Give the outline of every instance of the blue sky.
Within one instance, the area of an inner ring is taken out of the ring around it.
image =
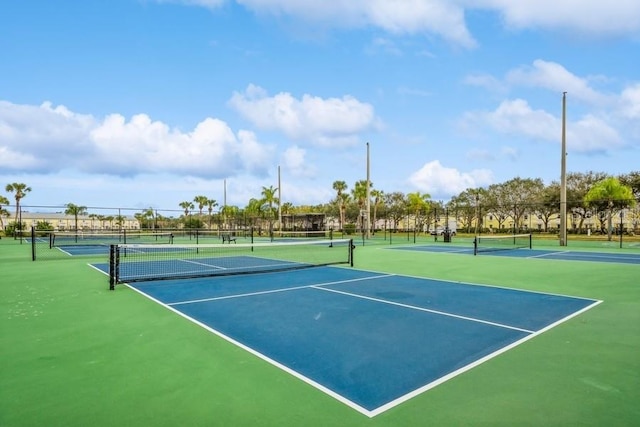
[[[179,203],[200,194],[223,202],[226,181],[227,203],[244,207],[250,198],[260,198],[263,187],[278,187],[278,166],[281,172],[282,201],[300,205],[327,203],[335,196],[331,183],[341,179],[352,189],[356,181],[366,178],[366,142],[370,144],[371,182],[377,190],[426,193],[443,202],[467,188],[483,187],[516,177],[560,180],[562,93],[567,92],[567,171],[601,171],[616,175],[640,169],[640,1],[463,0],[150,0],[18,1],[0,0],[0,183],[24,182],[33,189],[23,202],[27,205],[61,205],[69,202],[86,206],[178,208]]]

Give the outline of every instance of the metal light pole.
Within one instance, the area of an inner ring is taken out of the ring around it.
[[[563,92],[562,105],[562,130],[561,139],[562,137],[561,146],[561,178],[560,201],[560,221],[559,240],[560,246],[567,246],[567,238],[566,215],[567,217],[566,182],[566,92]]]
[[[623,244],[623,223],[624,213],[622,210],[620,213],[620,248],[622,248]]]

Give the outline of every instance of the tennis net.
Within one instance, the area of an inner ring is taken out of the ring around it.
[[[117,233],[95,233],[71,232],[53,233],[49,235],[50,248],[58,247],[81,246],[107,246],[120,243],[124,244],[133,243],[158,244],[171,244],[174,236],[170,233],[147,233],[131,231],[124,231]]]
[[[178,244],[166,245],[116,244],[110,246],[109,267],[110,289],[115,289],[115,284],[168,279],[180,279],[213,276],[272,272],[338,264],[349,264],[353,267],[353,239],[341,239],[339,240],[322,240],[291,242],[241,244],[231,245],[216,244],[182,245]]]
[[[291,231],[275,230],[270,233],[271,241],[289,241],[312,240],[316,239],[323,240],[333,240],[333,233],[331,230],[325,231],[324,230],[318,231]]]
[[[474,256],[481,252],[487,252],[525,248],[532,249],[532,234],[514,234],[516,235],[494,236],[477,236],[474,240]]]

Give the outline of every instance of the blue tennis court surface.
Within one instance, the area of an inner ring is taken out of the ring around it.
[[[539,258],[561,260],[616,263],[635,264],[640,264],[640,254],[630,253],[594,252],[564,250],[560,251],[552,250],[530,249],[505,249],[503,250],[482,252],[479,256],[500,256],[526,258]],[[437,245],[416,245],[412,246],[407,246],[389,247],[389,249],[445,253],[464,254],[473,255],[474,251],[472,247]]]
[[[372,417],[467,370],[476,365],[598,304],[595,300],[363,271],[348,268],[318,267],[284,272],[177,280],[164,280],[133,283],[131,287],[218,335],[277,366],[364,414]],[[106,272],[106,264],[96,264],[96,268]]]

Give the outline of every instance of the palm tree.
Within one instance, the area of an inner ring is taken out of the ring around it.
[[[377,209],[379,205],[383,200],[384,193],[380,190],[379,190],[374,189],[370,191],[370,194],[373,198],[373,203],[374,201],[373,207],[374,207],[372,228],[375,233],[375,226],[377,222]]]
[[[612,240],[612,212],[614,208],[634,207],[635,202],[631,188],[620,183],[618,179],[614,177],[609,177],[597,182],[587,193],[584,199],[587,206],[603,208],[607,210],[607,217],[608,229],[607,233],[609,242]]]
[[[195,196],[193,201],[198,205],[199,214],[200,218],[202,215],[203,209],[207,204],[209,199],[206,196],[200,195],[196,196]]]
[[[246,216],[247,215],[250,221],[251,227],[261,226],[258,221],[262,216],[264,211],[264,204],[262,200],[254,199],[256,198],[251,198],[248,203],[244,210]]]
[[[91,230],[94,230],[94,220],[98,220],[100,216],[100,215],[93,213],[91,214],[88,215],[88,216],[91,220]]]
[[[334,181],[332,188],[337,192],[336,199],[338,204],[339,212],[339,222],[340,230],[343,230],[343,227],[345,219],[346,199],[342,196],[347,189],[347,184],[343,181]]]
[[[2,206],[5,205],[9,205],[9,200],[4,196],[0,196],[0,230],[4,230],[4,224],[2,218],[3,217],[7,217],[10,215],[8,211]]]
[[[79,206],[72,203],[65,204],[66,208],[65,213],[67,215],[73,215],[74,217],[75,230],[77,233],[78,229],[78,216],[81,215],[86,215],[87,213],[87,208],[84,206]]]
[[[194,209],[194,204],[190,201],[184,201],[179,203],[179,206],[184,209],[184,214],[186,218],[189,214],[190,210]]]
[[[179,206],[184,209],[184,223],[186,228],[191,228],[191,224],[189,216],[190,211],[194,209],[194,204],[190,201],[184,201],[179,203]]]
[[[361,222],[360,227],[361,231],[364,231],[364,221],[363,212],[364,208],[367,198],[367,180],[360,180],[355,183],[355,187],[352,191],[352,195],[354,199],[357,203],[359,208],[360,215],[359,215]]]
[[[16,229],[21,230],[22,228],[21,224],[18,223],[19,218],[20,206],[20,200],[25,197],[27,193],[31,191],[30,187],[23,183],[11,183],[6,185],[5,190],[6,191],[11,193],[15,193],[16,208],[15,219]]]
[[[280,203],[276,195],[278,189],[271,186],[269,187],[262,187],[263,203],[268,206],[268,211],[267,211],[269,223],[269,229],[271,233],[273,223],[272,218],[275,217],[275,211],[273,205]]]
[[[211,229],[212,215],[213,210],[218,204],[216,200],[212,199],[207,199],[206,204],[208,208],[209,218],[209,229]]]

